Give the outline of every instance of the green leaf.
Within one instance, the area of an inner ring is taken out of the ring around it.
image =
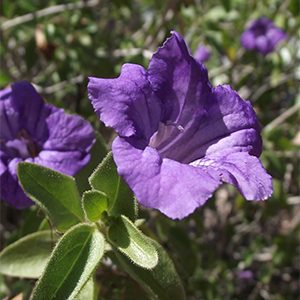
[[[55,239],[51,231],[47,230],[48,231],[40,231],[26,236],[15,242],[7,247],[1,252],[0,257],[0,273],[10,276],[16,277],[33,278],[39,278],[41,275],[48,261],[51,254],[51,251],[54,245]]]
[[[86,224],[78,224],[65,233],[54,249],[50,259],[42,276],[37,283],[33,293],[32,300],[46,299],[48,300],[73,299],[81,290],[91,276],[104,253],[104,237],[94,226]]]
[[[97,289],[92,276],[86,283],[81,290],[77,296],[75,296],[74,300],[96,300],[97,298]]]
[[[134,264],[125,256],[120,253],[114,252],[120,264],[129,275],[140,284],[143,289],[149,294],[151,298],[155,299],[164,300],[176,299],[177,300],[185,300],[185,293],[181,281],[171,260],[166,252],[161,245],[156,242],[157,241],[152,240],[152,243],[156,249],[159,259],[157,264],[154,268],[150,270],[144,269]]]
[[[229,12],[231,9],[231,1],[229,0],[221,0],[221,2],[226,11]]]
[[[11,80],[11,79],[8,75],[4,73],[4,70],[2,70],[0,74],[0,86],[2,87],[8,85]]]
[[[292,12],[294,16],[299,16],[300,6],[300,4],[298,0],[291,0],[289,3],[289,8],[291,12]]]
[[[112,245],[127,256],[134,263],[138,265],[143,268],[150,269],[155,267],[158,261],[158,255],[156,250],[151,240],[140,231],[128,218],[124,216],[120,216],[115,219],[111,225],[108,230],[108,239]]]
[[[93,190],[84,193],[83,196],[82,200],[83,208],[85,212],[87,219],[91,221],[91,222],[95,222],[99,220],[100,219],[103,212],[107,210],[108,204],[108,200],[106,194],[103,193],[99,191]]]
[[[118,193],[117,188],[119,184],[119,177],[117,173],[116,167],[113,160],[112,153],[111,151],[98,166],[89,179],[90,184],[93,189],[106,193],[107,195],[110,199],[114,199],[117,193]]]
[[[30,208],[22,211],[22,217],[21,217],[23,221],[22,224],[19,229],[20,233],[20,235],[16,238],[20,238],[32,233],[38,231],[39,225],[44,216],[39,212],[38,212],[40,208],[37,206],[31,206]],[[46,228],[42,230],[49,230],[49,228]]]
[[[96,169],[89,179],[90,184],[93,189],[103,192],[108,196],[109,202],[109,214],[113,216],[118,216],[122,214],[127,216],[132,220],[136,220],[137,211],[137,207],[136,202],[130,189],[123,179],[118,175],[116,166],[113,159],[111,151],[100,164]]]
[[[81,206],[80,198],[74,178],[60,173],[36,164],[33,164],[24,162],[18,164],[18,176],[21,184],[26,194],[35,202],[43,208],[51,221],[59,231],[64,232],[72,226],[84,220],[84,215]]]
[[[7,283],[4,276],[2,275],[0,275],[0,299],[5,299],[8,294],[10,293],[10,289],[7,285]]]

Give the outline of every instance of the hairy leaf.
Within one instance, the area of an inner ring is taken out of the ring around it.
[[[35,164],[25,162],[18,164],[18,176],[21,184],[26,194],[35,202],[43,208],[51,221],[59,231],[64,232],[72,226],[84,220],[84,216],[80,201],[80,197],[74,178],[60,173],[48,168]]]
[[[41,275],[48,261],[51,254],[51,251],[54,246],[56,238],[51,232],[50,230],[46,230],[30,234],[22,238],[5,248],[0,254],[0,273],[10,276],[16,277],[33,278],[39,278]]]
[[[156,250],[153,244],[151,239],[146,236],[125,216],[121,216],[116,218],[108,230],[108,238],[111,244],[127,256],[134,263],[138,265],[143,268],[150,269],[155,267],[158,261],[158,255]]]
[[[50,259],[42,276],[37,283],[32,296],[32,300],[45,299],[51,300],[72,299],[78,294],[91,276],[104,253],[104,237],[94,226],[86,224],[80,224],[71,228],[61,239],[54,249]]]
[[[149,270],[140,267],[134,264],[125,256],[120,253],[115,253],[116,256],[120,264],[129,275],[138,282],[141,286],[153,299],[166,300],[174,299],[179,300],[185,300],[185,293],[181,281],[171,260],[166,252],[161,245],[160,245],[155,241],[152,240],[152,243],[156,249],[159,259],[157,265],[153,269]]]
[[[107,210],[108,202],[106,194],[103,193],[99,191],[93,190],[89,191],[86,191],[83,195],[82,202],[83,206],[86,216],[91,222],[95,222],[99,220],[101,218],[101,214],[105,211]]]

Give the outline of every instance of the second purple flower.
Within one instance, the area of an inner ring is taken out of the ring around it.
[[[17,208],[26,208],[34,203],[26,196],[18,182],[17,173],[17,164],[22,161],[36,163],[53,169],[69,175],[74,175],[83,167],[87,164],[90,158],[89,152],[95,140],[94,133],[91,125],[79,116],[66,114],[63,110],[45,103],[41,97],[30,83],[24,81],[12,85],[12,87],[0,91],[0,181],[1,199],[7,202]]]
[[[262,17],[258,19],[251,22],[251,23],[244,32],[241,37],[241,43],[245,49],[250,50],[254,50],[261,53],[261,54],[265,55],[274,51],[278,43],[286,38],[286,35],[283,30],[274,25],[272,21],[265,17]]]

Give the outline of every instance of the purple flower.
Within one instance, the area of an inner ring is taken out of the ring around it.
[[[120,77],[113,79],[105,79],[91,78],[88,86],[89,96],[96,111],[105,124],[114,128],[120,136],[113,141],[112,150],[119,174],[123,176],[134,192],[139,202],[144,206],[158,209],[171,218],[182,218],[190,214],[209,199],[217,187],[226,182],[235,185],[248,200],[266,199],[272,192],[271,178],[265,171],[258,158],[262,149],[259,127],[254,111],[250,103],[242,100],[237,93],[228,86],[212,87],[208,79],[207,70],[191,56],[183,39],[178,33],[174,33],[152,57],[148,70],[136,64],[124,64]]]
[[[272,21],[265,17],[262,17],[258,19],[253,21],[250,25],[243,33],[241,37],[241,43],[245,49],[250,50],[254,50],[264,55],[274,51],[275,48],[278,43],[286,38],[285,32],[276,26],[274,25]]]
[[[69,175],[73,175],[89,162],[90,156],[89,152],[94,142],[94,135],[93,130],[89,123],[78,116],[65,114],[63,110],[45,103],[41,97],[30,83],[26,82],[20,82],[12,85],[12,87],[0,91],[0,171],[0,175],[1,199],[7,202],[17,208],[24,208],[29,206],[33,203],[25,194],[18,183],[16,172],[18,162],[23,161],[35,163],[51,168]]]
[[[239,272],[238,270],[236,274],[238,278],[238,279],[243,280],[253,280],[254,276],[253,272],[250,270],[239,270]]]
[[[211,50],[207,47],[203,45],[199,45],[194,55],[195,60],[201,63],[203,63],[209,60],[211,55]]]

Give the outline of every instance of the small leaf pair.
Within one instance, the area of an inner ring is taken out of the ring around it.
[[[93,173],[89,178],[89,183],[93,189],[103,193],[107,196],[108,204],[108,214],[111,216],[117,216],[124,215],[128,217],[134,221],[137,215],[137,205],[134,199],[132,192],[122,178],[118,175],[117,168],[114,162],[113,157],[111,151],[99,165]],[[98,199],[100,196],[98,193]]]
[[[93,222],[99,221],[103,212],[107,211],[110,216],[119,216],[123,213],[133,220],[135,220],[137,212],[137,207],[131,191],[118,174],[116,168],[113,158],[110,152],[99,165],[89,178],[89,183],[93,190],[91,190],[84,192],[82,200],[83,208],[85,212],[87,219]]]

